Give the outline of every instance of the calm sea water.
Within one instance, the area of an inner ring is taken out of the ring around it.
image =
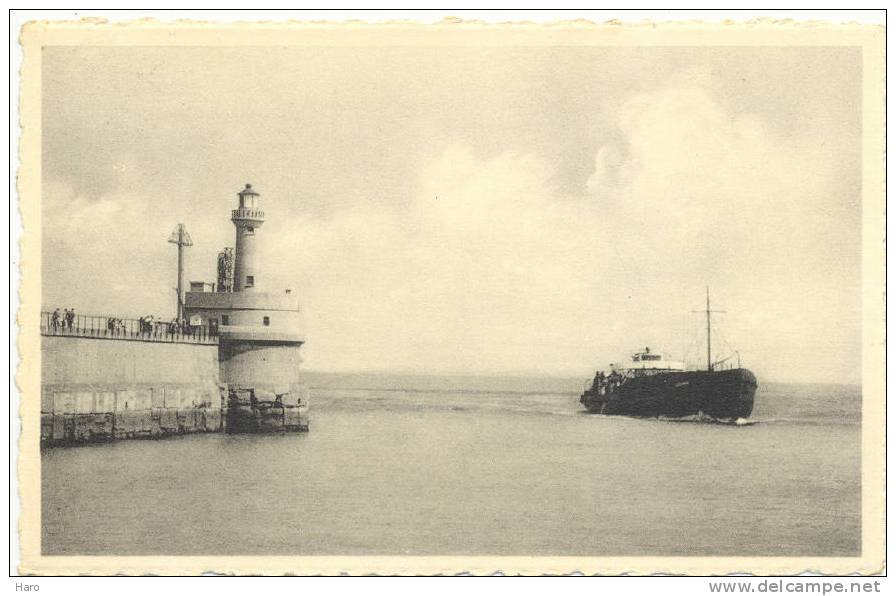
[[[288,554],[651,555],[856,555],[860,554],[860,387],[768,384],[760,386],[752,424],[740,426],[585,415],[578,402],[583,380],[308,374],[313,391],[311,432],[281,436],[194,435],[155,441],[128,441],[98,446],[50,449],[42,453],[43,554],[196,555]]]

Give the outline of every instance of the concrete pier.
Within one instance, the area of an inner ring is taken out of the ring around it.
[[[41,336],[41,444],[49,445],[104,441],[125,438],[147,438],[194,432],[214,432],[222,430],[223,389],[219,382],[218,345],[183,342],[146,340],[122,341],[108,338],[79,335],[49,335]]]
[[[68,444],[131,438],[155,438],[175,434],[202,432],[261,432],[308,431],[308,397],[300,378],[301,350],[304,339],[299,301],[288,288],[278,292],[265,291],[266,277],[259,251],[259,231],[265,220],[258,193],[248,183],[238,195],[238,208],[231,211],[231,220],[235,227],[235,250],[224,249],[219,257],[219,283],[191,282],[191,291],[181,300],[183,281],[182,247],[193,244],[180,223],[174,237],[179,248],[178,275],[178,316],[170,322],[63,313],[43,312],[41,324],[42,348],[42,445]],[[232,279],[226,257],[233,254]]]
[[[128,439],[160,438],[181,434],[215,432],[272,432],[308,429],[308,396],[304,385],[294,383],[289,385],[286,395],[254,390],[250,393],[230,387],[220,379],[219,345],[192,341],[129,340],[123,341],[107,337],[42,334],[41,435],[41,446],[70,445]],[[239,427],[229,429],[228,420]]]

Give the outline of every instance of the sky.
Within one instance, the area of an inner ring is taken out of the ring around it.
[[[166,241],[178,222],[184,222],[194,242],[186,257],[187,280],[215,281],[216,252],[235,241],[229,215],[244,184],[253,183],[268,218],[259,232],[265,290],[290,288],[300,296],[306,324],[305,367],[312,370],[472,374],[587,376],[645,346],[697,364],[704,356],[702,309],[708,285],[716,309],[713,343],[721,357],[737,350],[743,364],[767,381],[860,383],[861,375],[861,53],[856,48],[658,47],[251,47],[247,48],[49,47],[43,51],[42,112],[43,308],[72,307],[82,314],[174,316],[177,249]]]

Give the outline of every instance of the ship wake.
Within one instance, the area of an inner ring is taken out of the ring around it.
[[[758,424],[759,420],[752,420],[744,418],[718,418],[700,412],[700,413],[693,415],[678,417],[671,417],[661,416],[657,419],[666,422],[696,423],[711,424],[716,424],[732,426],[749,426]]]

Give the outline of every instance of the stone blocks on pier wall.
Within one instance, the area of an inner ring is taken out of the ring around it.
[[[78,443],[130,438],[151,438],[184,433],[221,431],[222,427],[222,388],[219,383],[218,346],[155,342],[121,341],[65,336],[43,336],[42,340],[41,443],[45,445]]]
[[[144,438],[159,438],[170,435],[205,432],[218,432],[222,430],[223,420],[220,408],[203,408],[134,410],[116,412],[75,414],[41,414],[41,444],[47,446],[109,441],[114,440]]]

